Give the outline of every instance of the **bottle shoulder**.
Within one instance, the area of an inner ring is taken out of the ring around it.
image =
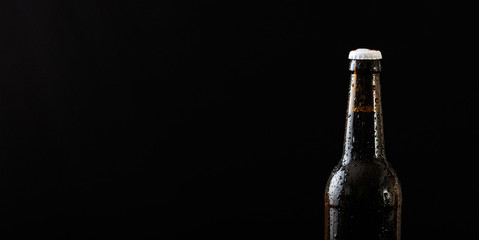
[[[393,204],[400,204],[402,193],[400,183],[396,173],[389,163],[384,160],[372,161],[366,163],[362,162],[350,162],[347,164],[340,162],[333,170],[328,181],[325,193],[325,200],[327,204],[338,205],[342,202],[347,202],[359,204],[378,202],[388,205]]]

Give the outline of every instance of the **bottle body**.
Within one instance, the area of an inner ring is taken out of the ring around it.
[[[352,72],[350,86],[344,146],[342,159],[332,172],[329,178],[325,193],[325,240],[363,239],[400,240],[401,209],[402,199],[401,187],[397,175],[385,157],[383,134],[381,98],[380,93],[379,73],[381,69],[379,60],[352,60],[350,68]]]
[[[361,162],[344,165],[342,163],[336,166],[333,171],[328,182],[325,197],[325,230],[327,240],[364,239],[399,240],[401,228],[400,226],[401,212],[401,188],[397,176],[385,159],[377,159],[367,163]]]

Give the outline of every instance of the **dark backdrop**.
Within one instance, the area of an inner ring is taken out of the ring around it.
[[[478,134],[477,77],[471,56],[477,52],[473,39],[475,33],[467,6],[439,1],[358,1],[354,3],[338,1],[150,1],[2,1],[0,11],[0,192],[2,236],[43,236],[80,239],[117,237],[171,239],[323,239],[323,194],[328,175],[341,156],[349,75],[347,53],[361,46],[381,50],[384,58],[382,80],[386,151],[402,182],[404,198],[403,215],[403,239],[432,239],[442,237],[458,239],[477,232],[471,219],[478,216],[475,205]]]

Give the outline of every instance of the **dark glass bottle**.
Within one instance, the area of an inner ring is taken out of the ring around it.
[[[342,159],[333,170],[328,181],[325,193],[325,240],[348,240],[356,239],[379,240],[399,240],[401,229],[401,212],[402,196],[400,184],[395,172],[385,157],[381,101],[379,76],[381,69],[380,54],[365,60],[359,52],[351,58],[350,66],[351,76],[344,145]]]

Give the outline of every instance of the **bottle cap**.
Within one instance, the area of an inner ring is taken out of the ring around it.
[[[349,59],[360,60],[375,60],[382,59],[382,56],[380,51],[376,50],[372,50],[364,48],[358,48],[358,49],[350,51],[349,55]]]

